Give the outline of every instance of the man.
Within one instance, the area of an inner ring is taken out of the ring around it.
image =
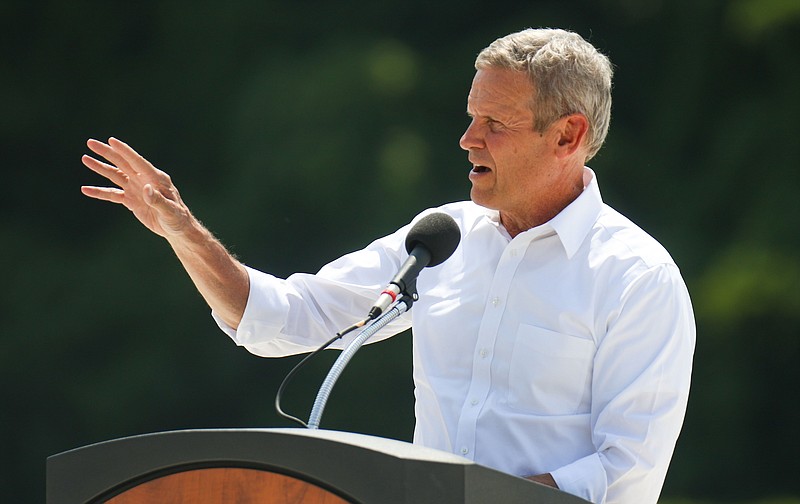
[[[471,123],[459,142],[471,161],[471,201],[441,206],[459,225],[463,239],[451,259],[420,274],[417,284],[420,297],[413,310],[392,322],[379,336],[386,337],[414,326],[415,443],[460,454],[482,464],[557,487],[597,503],[656,503],[684,416],[688,394],[695,335],[690,299],[678,270],[668,253],[650,236],[602,202],[595,173],[584,166],[603,144],[610,118],[611,67],[607,58],[576,34],[560,30],[527,30],[499,39],[480,53],[467,103]],[[167,240],[211,307],[220,326],[238,343],[257,355],[278,356],[310,351],[339,330],[364,317],[381,288],[407,256],[402,243],[410,225],[328,265],[315,275],[297,274],[284,280],[244,267],[192,216],[170,179],[125,144],[112,138],[107,144],[90,139],[88,147],[109,163],[84,155],[83,162],[119,188],[83,187],[85,195],[125,205],[151,230]]]

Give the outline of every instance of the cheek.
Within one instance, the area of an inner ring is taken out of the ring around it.
[[[520,164],[522,153],[509,144],[508,146],[494,153],[494,161],[498,170],[507,176],[518,176],[514,173],[518,171],[518,167]]]
[[[495,163],[499,164],[509,156],[515,156],[517,152],[516,146],[504,141],[496,136],[491,138],[487,138],[485,143],[487,152],[489,153]]]

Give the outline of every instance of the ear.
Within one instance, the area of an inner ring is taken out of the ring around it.
[[[565,158],[574,155],[579,149],[583,148],[586,135],[589,127],[588,120],[583,114],[576,113],[561,118],[555,123],[556,143],[556,155],[560,158]]]

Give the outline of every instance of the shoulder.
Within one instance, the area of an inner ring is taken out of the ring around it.
[[[666,248],[652,236],[626,217],[605,205],[592,229],[587,264],[594,285],[593,292],[600,311],[606,315],[598,318],[598,334],[602,334],[603,328],[612,328],[625,317],[644,327],[652,322],[666,327],[680,324],[693,339],[693,317],[690,297],[680,270]],[[653,334],[655,330],[648,330],[648,334]]]
[[[604,205],[593,227],[589,238],[590,242],[589,253],[593,260],[612,260],[625,262],[635,269],[651,269],[658,266],[665,266],[676,267],[675,262],[665,247],[652,236],[626,217],[607,205]]]

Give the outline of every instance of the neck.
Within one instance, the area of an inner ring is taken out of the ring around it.
[[[532,201],[520,212],[500,210],[500,221],[512,238],[523,232],[548,222],[576,199],[584,191],[583,170],[582,166],[578,177],[572,177],[562,185],[560,189],[547,191],[545,197],[537,198],[538,201]]]

